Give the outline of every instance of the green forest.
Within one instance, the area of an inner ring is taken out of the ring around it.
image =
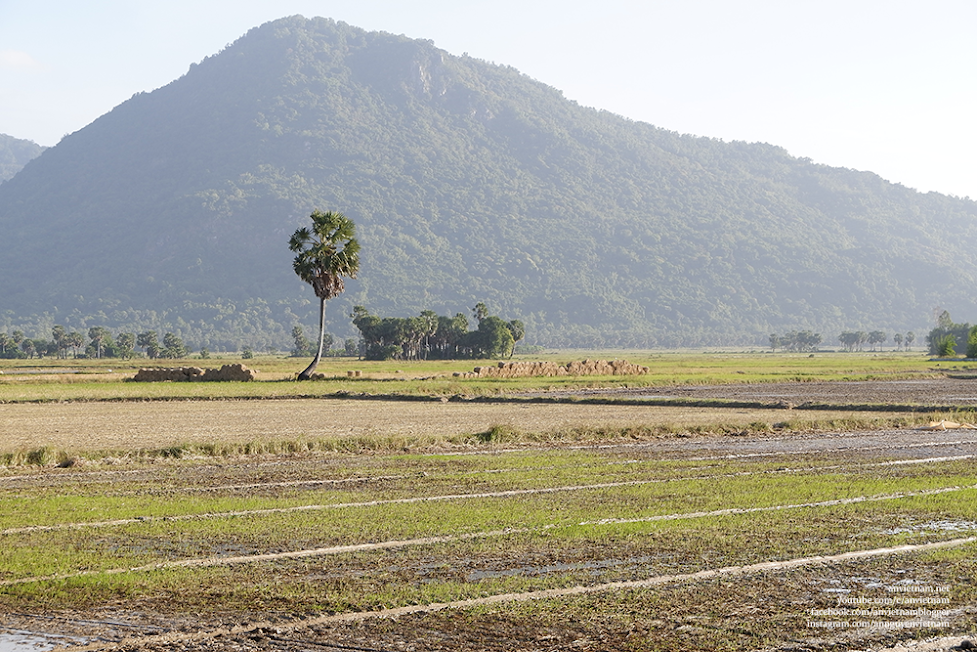
[[[932,306],[943,305],[962,315],[976,312],[977,202],[892,185],[873,173],[819,165],[772,145],[687,136],[574,103],[554,89],[513,69],[441,51],[430,42],[363,30],[333,20],[293,17],[261,25],[163,88],[136,96],[44,152],[0,187],[0,330],[47,333],[58,323],[75,332],[99,325],[126,332],[171,332],[196,349],[239,350],[242,346],[290,348],[295,324],[313,330],[319,315],[314,295],[291,271],[287,238],[316,209],[342,211],[354,221],[362,248],[360,273],[327,308],[327,329],[342,340],[363,335],[350,316],[359,305],[374,315],[407,319],[424,311],[450,316],[482,302],[525,326],[524,344],[557,347],[639,347],[748,344],[767,345],[771,333],[891,330],[924,332],[932,323]]]

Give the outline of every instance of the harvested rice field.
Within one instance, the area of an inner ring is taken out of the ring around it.
[[[184,444],[234,444],[381,437],[400,437],[404,442],[471,437],[497,426],[533,433],[564,433],[612,429],[655,428],[670,432],[724,424],[733,428],[800,420],[901,418],[903,413],[832,410],[811,412],[801,410],[616,404],[448,401],[324,399],[38,403],[0,404],[0,417],[5,433],[0,445],[0,455],[42,447],[66,450],[123,450],[172,447]]]
[[[977,616],[977,429],[919,430],[931,418],[966,420],[968,413],[920,414],[909,411],[713,407],[624,403],[325,399],[15,403],[1,404],[0,527],[0,649],[145,650],[731,650],[947,649],[974,637]]]

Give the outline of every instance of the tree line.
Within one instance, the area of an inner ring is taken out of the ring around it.
[[[787,351],[798,352],[816,351],[823,340],[822,336],[809,330],[802,331],[790,331],[786,335],[770,334],[769,343],[772,350],[782,349]],[[866,343],[872,346],[872,350],[879,348],[888,340],[888,334],[881,330],[868,331],[843,331],[839,336],[839,341],[847,352],[862,351]],[[893,335],[893,341],[898,349],[909,349],[915,341],[915,334],[911,330],[904,335],[897,333]]]
[[[169,332],[165,333],[161,343],[156,331],[152,330],[137,334],[130,332],[120,332],[114,335],[104,326],[94,326],[88,329],[87,336],[78,331],[67,331],[64,326],[54,325],[51,340],[28,338],[18,329],[10,333],[0,332],[0,358],[11,359],[25,359],[42,358],[47,356],[65,359],[69,357],[97,359],[106,358],[132,359],[136,354],[135,347],[143,347],[148,358],[183,358],[191,353],[179,336]],[[207,349],[201,349],[201,356],[207,357]]]
[[[470,331],[468,317],[463,313],[457,313],[454,317],[440,316],[430,310],[423,311],[416,317],[397,318],[372,315],[364,306],[356,306],[351,316],[362,337],[362,356],[369,360],[401,359],[406,360],[435,359],[451,359],[511,357],[516,343],[525,337],[525,325],[518,319],[507,321],[490,314],[485,304],[480,302],[471,310],[478,326],[475,331]]]
[[[841,333],[839,340],[844,346],[846,351],[852,352],[857,351],[861,351],[866,343],[872,346],[872,350],[881,349],[881,347],[888,339],[888,335],[885,331],[877,330],[868,332],[862,331],[846,331]],[[897,348],[909,350],[916,339],[914,332],[910,331],[904,335],[900,333],[895,333],[892,338]]]
[[[944,310],[937,315],[937,326],[928,333],[926,337],[929,353],[941,357],[952,357],[957,354],[956,348],[960,343],[964,343],[966,347],[966,358],[977,358],[977,327],[967,323],[954,323],[948,311]]]

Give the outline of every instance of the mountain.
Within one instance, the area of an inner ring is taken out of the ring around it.
[[[8,135],[0,134],[0,183],[10,179],[31,160],[39,155],[45,148],[29,140],[18,139]]]
[[[976,311],[977,202],[892,185],[874,174],[813,164],[776,147],[683,135],[570,102],[559,91],[507,67],[444,52],[428,41],[364,31],[333,20],[295,16],[261,25],[163,88],[137,95],[34,159],[0,188],[0,329],[22,324],[172,329],[197,347],[288,346],[292,324],[316,327],[314,294],[292,273],[287,238],[316,209],[342,211],[357,224],[362,272],[342,296],[327,303],[328,330],[344,338],[356,334],[347,315],[358,304],[375,314],[405,316],[427,309],[452,316],[484,301],[495,315],[526,322],[527,342],[558,346],[764,343],[769,333],[795,329],[821,330],[830,344],[842,329],[925,329],[937,304],[961,318]]]

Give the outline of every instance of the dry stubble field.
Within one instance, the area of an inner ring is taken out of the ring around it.
[[[299,650],[606,650],[881,649],[905,640],[952,634],[941,650],[973,632],[977,600],[974,537],[977,533],[977,438],[968,430],[920,431],[909,425],[853,431],[823,426],[851,412],[608,404],[346,400],[302,400],[16,404],[0,405],[5,448],[56,446],[66,452],[109,451],[104,457],[78,455],[68,467],[19,465],[0,468],[0,611],[4,628],[69,636],[58,643],[74,649]],[[125,456],[123,452],[152,447],[175,451],[171,456]],[[254,444],[203,454],[201,443]],[[902,413],[864,412],[858,418],[896,421]]]

